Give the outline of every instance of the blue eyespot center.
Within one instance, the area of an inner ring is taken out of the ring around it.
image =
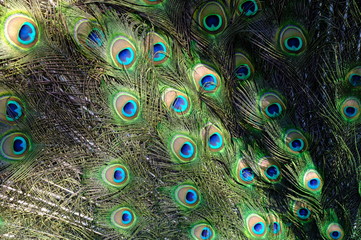
[[[332,231],[334,232],[330,232],[332,233],[330,234],[333,239],[339,239],[341,237],[341,233],[338,231]]]
[[[25,139],[22,137],[15,137],[14,139],[13,146],[14,154],[18,155],[22,154],[26,151],[27,147],[27,143]]]
[[[174,111],[179,113],[182,112],[186,111],[188,108],[188,103],[187,99],[183,96],[177,96],[174,100],[171,107]]]
[[[28,45],[32,43],[33,43],[36,38],[36,30],[32,23],[26,22],[24,22],[19,31],[18,36],[18,40],[21,44]]]
[[[254,178],[254,173],[252,169],[248,167],[249,168],[245,168],[241,169],[240,174],[241,179],[246,182],[249,182],[253,180]]]
[[[280,173],[280,172],[277,166],[273,165],[269,167],[266,170],[266,176],[271,179],[277,179],[279,177]]]
[[[253,227],[253,231],[254,233],[260,235],[258,234],[263,234],[265,231],[265,227],[263,222],[260,222],[256,223]]]
[[[255,15],[258,10],[258,8],[257,3],[252,0],[248,1],[245,1],[245,2],[241,4],[239,8],[240,12],[245,14],[245,16],[250,16]]]
[[[250,76],[251,72],[250,68],[247,64],[243,64],[238,67],[236,71],[236,75],[238,79],[245,80]]]
[[[292,150],[297,152],[302,150],[304,146],[304,143],[302,139],[296,139],[294,140],[289,144],[291,149],[292,149]]]
[[[275,222],[273,224],[273,234],[275,234],[279,233],[280,229],[280,227],[279,223]]]
[[[22,116],[22,107],[15,101],[9,101],[7,104],[6,112],[6,116],[7,120],[12,121],[14,121],[18,119]]]
[[[278,103],[272,103],[274,104],[270,104],[266,109],[266,114],[270,117],[275,117],[279,116],[282,112],[282,108],[280,104]]]
[[[307,208],[300,208],[297,213],[298,213],[298,215],[301,219],[305,219],[309,218],[309,217],[311,213]]]
[[[153,45],[154,56],[153,57],[154,61],[159,61],[163,60],[166,56],[166,47],[163,43],[159,42]]]
[[[316,178],[314,178],[308,181],[308,187],[312,189],[316,189],[319,188],[320,184],[320,180]]]
[[[122,50],[118,53],[118,54],[116,58],[119,63],[124,65],[128,65],[132,63],[134,59],[134,51],[130,48],[126,48]]]
[[[114,182],[119,183],[123,182],[125,180],[126,176],[126,175],[125,171],[121,168],[116,168],[114,172]]]
[[[222,17],[220,15],[216,14],[212,14],[207,16],[203,19],[204,26],[205,26],[207,30],[211,31],[215,31],[219,30],[222,25]]]
[[[205,226],[202,230],[201,234],[201,238],[204,239],[210,239],[210,238],[212,235],[212,230],[211,232],[210,228],[206,227]]]
[[[122,114],[127,117],[131,117],[135,116],[135,115],[137,111],[137,104],[134,100],[130,100],[123,106],[122,110]]]
[[[344,108],[344,112],[347,117],[353,117],[357,115],[358,111],[358,109],[354,107],[350,106],[348,106]]]
[[[180,150],[180,153],[181,157],[186,158],[191,158],[194,153],[194,149],[193,145],[189,142],[185,142],[182,146]]]
[[[361,75],[357,74],[351,74],[351,76],[349,78],[349,82],[355,87],[361,86]]]
[[[122,223],[124,224],[128,224],[132,221],[133,217],[131,213],[128,211],[124,211],[122,214]]]
[[[212,91],[213,90],[217,87],[217,80],[215,76],[211,74],[203,76],[200,83],[204,90],[208,91]]]
[[[285,40],[285,45],[288,50],[293,51],[295,52],[300,50],[301,49],[303,45],[302,40],[300,37],[290,37]]]
[[[215,149],[217,149],[221,147],[223,143],[223,141],[222,136],[218,133],[214,133],[210,136],[209,140],[209,144],[210,148]]]
[[[195,204],[193,203],[197,202],[198,198],[198,196],[196,192],[193,190],[191,189],[187,191],[185,199],[186,199],[186,203],[191,204]]]
[[[93,46],[95,45],[99,47],[103,45],[102,38],[104,35],[100,29],[94,28],[89,34],[87,39],[87,43],[89,46]]]

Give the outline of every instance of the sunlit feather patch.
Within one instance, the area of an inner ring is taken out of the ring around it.
[[[301,132],[297,130],[293,129],[289,130],[288,130],[285,137],[285,143],[288,149],[293,153],[300,153],[308,149],[308,144],[307,140]]]
[[[219,3],[214,1],[210,1],[203,5],[201,9],[197,12],[197,14],[196,18],[198,22],[198,26],[199,26],[205,31],[212,34],[216,34],[222,32],[225,28],[227,25],[227,20],[225,12],[223,6]]]
[[[189,208],[193,208],[197,206],[199,204],[200,200],[200,195],[198,190],[194,186],[188,185],[182,185],[178,187],[175,192],[175,197],[178,203],[185,207]]]
[[[236,167],[236,171],[235,175],[236,179],[238,182],[243,184],[248,185],[252,184],[255,180],[255,176],[254,172],[246,163],[243,159],[240,159]]]
[[[203,140],[207,145],[208,149],[213,152],[217,152],[223,149],[224,147],[224,136],[220,129],[218,128],[213,124],[211,123],[209,123],[202,129],[201,134]]]
[[[129,180],[129,173],[128,169],[124,166],[120,164],[114,164],[105,168],[102,173],[102,179],[108,184],[115,187],[122,187],[128,184]]]
[[[312,216],[312,212],[310,208],[304,203],[299,201],[295,201],[295,203],[293,205],[293,210],[295,217],[303,221],[309,221]]]
[[[199,89],[201,91],[207,93],[212,93],[216,91],[219,87],[221,82],[220,77],[217,72],[216,72],[211,68],[206,65],[202,64],[199,64],[194,67],[193,72],[193,79],[196,85]]]
[[[22,120],[23,119],[25,115],[25,111],[23,102],[18,98],[14,96],[1,96],[0,99],[0,121],[5,123],[8,124],[14,124]]]
[[[187,95],[175,89],[169,88],[164,91],[162,95],[162,99],[168,109],[172,111],[178,115],[185,115],[189,113],[191,109],[191,104],[190,100]]]
[[[260,216],[256,214],[251,214],[247,217],[246,221],[247,227],[248,232],[254,237],[262,237],[267,233],[267,229],[265,220]]]
[[[341,113],[345,120],[349,121],[353,121],[358,119],[360,116],[360,104],[361,106],[359,99],[358,99],[354,97],[350,97],[350,98],[345,99],[342,104],[340,109]]]
[[[85,46],[85,44],[91,48],[103,46],[105,37],[103,32],[101,29],[100,25],[95,22],[91,21],[88,19],[80,19],[76,24],[74,30],[74,38],[79,45]]]
[[[136,57],[137,57],[136,53],[136,49],[134,45],[130,41],[130,40],[125,37],[121,36],[118,36],[112,41],[110,54],[113,62],[117,67],[122,68],[128,69],[133,66],[136,61]]]
[[[237,78],[241,80],[245,80],[249,79],[253,76],[254,70],[253,66],[249,60],[244,54],[240,53],[236,53],[235,56],[235,74]]]
[[[346,80],[349,81],[352,86],[357,87],[361,87],[361,66],[358,66],[354,68],[346,75]]]
[[[339,224],[335,223],[332,223],[328,225],[326,232],[326,237],[331,240],[342,240],[344,236],[344,232],[342,228]]]
[[[305,50],[307,45],[307,41],[305,36],[304,35],[302,30],[298,27],[292,25],[288,25],[281,30],[279,38],[280,45],[282,50],[285,52],[292,54],[299,54]]]
[[[182,135],[176,135],[172,140],[172,142],[171,147],[173,152],[178,159],[183,162],[187,162],[191,161],[195,159],[197,155],[197,149],[196,145],[193,140],[186,136]]]
[[[39,30],[37,25],[33,19],[28,16],[24,14],[17,13],[10,16],[6,19],[5,24],[5,36],[8,41],[14,46],[24,49],[29,49],[37,44],[39,37]]]
[[[155,65],[161,64],[165,62],[169,58],[170,54],[170,49],[168,43],[158,34],[154,32],[151,32],[147,34],[145,41],[146,47],[145,46],[146,51],[149,55],[149,57]]]
[[[262,113],[265,117],[270,118],[272,119],[280,116],[286,109],[286,107],[284,103],[281,99],[277,94],[270,92],[266,92],[268,93],[263,94],[260,99],[260,106]]]
[[[6,135],[2,137],[1,142],[1,150],[0,152],[3,157],[10,160],[20,160],[24,159],[31,148],[31,142],[28,136],[22,133],[16,132],[15,133],[11,133]]]
[[[135,224],[136,220],[136,216],[133,210],[129,208],[125,207],[123,207],[114,211],[111,215],[111,222],[117,227],[124,229],[130,228],[131,227]]]
[[[281,172],[279,164],[274,160],[273,159],[268,157],[263,157],[265,158],[260,159],[259,164],[261,171],[261,173],[264,179],[270,182],[277,182],[281,180]]]
[[[304,175],[303,180],[304,187],[309,190],[313,192],[319,191],[321,190],[323,185],[323,181],[321,177],[317,171],[313,169],[309,169]]]
[[[242,0],[238,6],[238,9],[240,13],[248,17],[254,16],[258,11],[259,9],[260,4],[259,3],[257,0]]]
[[[124,120],[132,120],[137,118],[139,114],[140,109],[140,105],[138,99],[134,96],[128,93],[124,92],[120,92],[114,97],[113,102],[114,108],[118,116],[120,117]]]
[[[214,230],[213,227],[208,224],[204,223],[202,223],[195,225],[191,230],[191,234],[194,240],[211,240],[215,239],[216,235]]]

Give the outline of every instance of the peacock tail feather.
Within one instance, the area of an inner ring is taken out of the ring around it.
[[[87,0],[2,0],[0,7],[0,239],[193,239],[197,240],[236,239],[338,240],[361,239],[361,33],[360,2],[353,0],[298,0],[265,1],[253,0]]]

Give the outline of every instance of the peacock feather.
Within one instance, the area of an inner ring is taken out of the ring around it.
[[[361,33],[360,2],[355,0],[283,0],[279,1],[239,0],[87,0],[2,0],[0,7],[0,239],[192,239],[196,240],[237,239],[338,240],[361,239]]]

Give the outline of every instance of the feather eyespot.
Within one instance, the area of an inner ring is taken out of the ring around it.
[[[269,228],[268,230],[271,235],[276,236],[281,234],[283,230],[283,226],[281,221],[279,217],[278,216],[274,214],[269,214],[267,218],[267,222],[269,223]]]
[[[258,1],[254,0],[244,0],[239,4],[238,9],[240,12],[242,14],[248,17],[254,16],[258,11],[259,7],[259,5]]]
[[[181,135],[178,135],[173,138],[172,143],[172,150],[173,152],[179,160],[183,162],[187,162],[191,161],[195,159],[197,154],[197,149],[195,143],[189,138],[185,136]]]
[[[219,88],[220,82],[220,77],[214,70],[207,66],[203,64],[199,64],[194,68],[193,73],[193,78],[196,85],[202,91],[206,93],[211,93],[215,92]]]
[[[349,121],[353,121],[359,118],[360,114],[360,101],[356,98],[352,97],[345,99],[341,106],[341,113],[345,120]]]
[[[343,239],[344,235],[343,229],[342,228],[339,224],[335,223],[331,223],[327,228],[326,235],[328,239],[333,240],[339,240]]]
[[[210,225],[202,223],[203,224],[198,224],[193,227],[191,231],[191,233],[192,237],[196,240],[211,240],[215,238],[215,234],[213,229]]]
[[[143,0],[144,2],[150,5],[155,5],[160,3],[164,0]]]
[[[279,223],[277,222],[273,222],[273,224],[271,224],[271,231],[274,235],[278,235],[281,231],[281,227]]]
[[[346,80],[348,80],[352,86],[356,87],[360,87],[361,85],[361,66],[358,66],[351,70],[346,76]]]
[[[293,129],[290,129],[286,134],[285,141],[286,145],[291,152],[294,153],[300,153],[308,149],[308,144],[307,140],[301,132]]]
[[[312,213],[311,209],[304,203],[299,201],[294,202],[293,211],[295,215],[295,216],[301,220],[306,221],[310,220]]]
[[[120,117],[124,120],[132,120],[137,118],[139,114],[140,107],[139,105],[139,101],[133,96],[129,94],[124,92],[119,92],[115,97],[113,101],[114,107],[118,116]]]
[[[269,219],[269,230],[270,234],[276,236],[281,234],[282,232],[282,224],[280,220],[277,216],[273,215],[271,215],[271,217]]]
[[[168,45],[164,39],[158,34],[154,32],[151,32],[147,34],[145,41],[146,45],[146,49],[149,55],[149,57],[155,65],[158,65],[164,63],[168,58],[170,53],[170,49]]]
[[[206,142],[209,150],[213,152],[217,152],[223,149],[224,147],[224,138],[223,134],[216,126],[211,123],[209,123],[202,129],[201,134],[203,138],[204,142]]]
[[[217,2],[212,1],[207,3],[200,9],[200,10],[197,18],[199,26],[207,32],[212,34],[216,34],[219,33],[225,29],[227,23],[226,16],[225,12],[222,6],[222,5]]]
[[[189,113],[191,108],[190,100],[189,99],[187,95],[179,91],[174,89],[169,88],[164,91],[162,95],[162,99],[168,109],[172,111],[178,115],[185,115]]]
[[[25,134],[21,133],[10,133],[2,138],[1,143],[1,150],[0,152],[3,157],[10,160],[19,160],[24,159],[26,155],[29,151],[31,147],[30,142],[30,140]]]
[[[103,180],[108,184],[115,187],[121,187],[126,185],[129,181],[129,172],[127,169],[127,168],[120,164],[115,164],[107,167],[103,170],[102,175]]]
[[[0,97],[0,121],[1,121],[7,124],[14,124],[19,121],[24,117],[24,107],[22,101],[18,98],[14,96],[4,96]]]
[[[316,170],[310,169],[312,170],[308,170],[304,175],[303,181],[305,188],[313,192],[318,191],[322,189],[323,183],[322,179],[318,172]]]
[[[39,37],[39,32],[38,27],[34,20],[24,14],[13,14],[6,19],[5,26],[5,35],[7,40],[13,45],[20,48],[25,49],[29,49],[34,46],[35,46],[38,41]]]
[[[111,56],[114,63],[116,67],[128,69],[133,66],[136,60],[136,49],[134,45],[126,38],[122,36],[118,36],[120,37],[115,38],[112,43],[111,46]]]
[[[247,228],[250,234],[254,237],[261,237],[265,235],[267,231],[266,230],[266,223],[264,219],[260,216],[256,214],[250,214],[252,215],[248,216],[246,221],[247,223]]]
[[[285,52],[292,54],[299,54],[305,50],[306,48],[307,42],[302,30],[298,27],[290,25],[282,29],[281,33],[280,34],[280,43],[281,49]]]
[[[278,117],[283,113],[286,108],[285,104],[284,103],[279,96],[274,93],[268,92],[261,96],[260,102],[260,106],[262,113],[265,117],[273,119]]]
[[[132,227],[135,223],[136,219],[136,215],[135,215],[134,211],[129,208],[125,207],[123,207],[114,211],[111,215],[111,220],[114,225],[120,228],[125,229]]]
[[[240,53],[236,53],[235,56],[235,75],[238,79],[242,80],[246,80],[251,78],[254,72],[254,70],[253,66],[249,60],[244,54]]]
[[[185,207],[189,208],[193,208],[197,206],[199,204],[200,200],[200,195],[197,189],[194,187],[190,185],[182,185],[178,187],[175,192],[175,196],[178,203]]]
[[[260,161],[261,175],[262,173],[263,178],[270,182],[276,182],[280,181],[281,177],[281,173],[279,165],[273,159],[269,158],[262,158]]]
[[[91,21],[88,19],[80,19],[76,24],[74,30],[74,38],[76,42],[82,46],[87,46],[91,48],[99,47],[103,46],[105,37],[103,32],[100,28],[100,25],[95,22]]]
[[[236,175],[236,180],[240,183],[247,185],[251,184],[253,183],[255,179],[255,175],[253,170],[249,167],[247,165],[244,160],[240,159],[237,166]]]

